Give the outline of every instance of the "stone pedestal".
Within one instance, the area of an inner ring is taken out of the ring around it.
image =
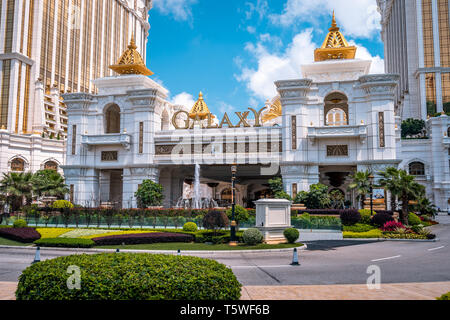
[[[256,228],[260,230],[263,234],[265,243],[274,244],[285,243],[286,240],[283,234],[284,230],[291,227],[291,201],[282,199],[262,199],[255,202],[256,206]]]

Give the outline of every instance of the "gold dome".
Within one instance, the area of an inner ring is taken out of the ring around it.
[[[333,12],[332,25],[322,46],[322,47],[315,50],[315,62],[330,60],[347,59],[354,59],[355,57],[357,48],[354,46],[349,46],[345,38],[337,25],[334,10]]]
[[[137,47],[134,40],[134,37],[132,36],[128,49],[124,52],[116,65],[111,65],[109,68],[118,73],[122,75],[128,75],[132,74],[150,76],[155,74],[147,68],[143,59],[139,52],[137,51]]]
[[[194,119],[200,118],[198,119],[203,120],[207,118],[210,113],[210,111],[206,103],[203,98],[203,94],[204,93],[200,92],[199,97],[197,101],[194,105],[189,115],[190,118],[196,120]]]

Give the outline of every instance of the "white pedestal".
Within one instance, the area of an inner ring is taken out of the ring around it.
[[[264,237],[264,241],[269,244],[274,244],[285,243],[286,240],[283,234],[284,230],[291,227],[291,201],[282,199],[262,199],[255,202],[256,206],[256,228],[260,230]]]

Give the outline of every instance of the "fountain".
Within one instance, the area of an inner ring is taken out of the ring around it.
[[[195,168],[195,172],[193,192],[191,199],[187,199],[182,197],[177,201],[176,208],[191,209],[205,209],[214,208],[218,207],[218,203],[214,199],[210,198],[203,198],[201,194],[200,185],[200,165],[196,163]]]

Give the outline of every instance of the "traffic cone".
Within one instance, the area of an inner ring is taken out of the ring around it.
[[[300,264],[299,265],[298,252],[296,247],[294,250],[293,256],[293,260],[291,264],[293,266],[299,266]]]
[[[32,264],[39,263],[41,261],[40,258],[40,247],[38,246],[36,250],[34,261],[33,260]]]

